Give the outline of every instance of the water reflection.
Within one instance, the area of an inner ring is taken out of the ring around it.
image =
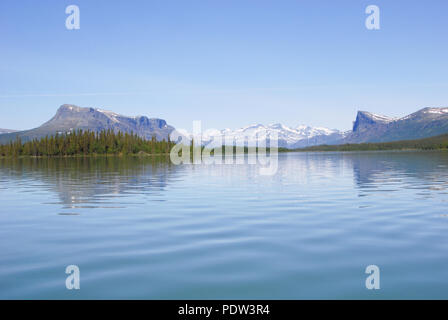
[[[137,193],[142,194],[158,194],[162,193],[170,179],[175,179],[180,167],[173,166],[166,157],[126,157],[120,158],[114,157],[90,158],[34,159],[29,158],[17,159],[0,159],[0,166],[2,174],[2,179],[5,183],[1,188],[6,188],[8,183],[13,183],[15,187],[22,187],[24,192],[32,192],[38,187],[42,187],[57,194],[60,200],[57,204],[64,204],[63,209],[90,208],[114,208],[119,202],[109,201],[127,194]]]
[[[345,155],[350,161],[353,168],[354,180],[357,186],[360,190],[368,192],[369,189],[374,189],[392,192],[397,190],[398,186],[405,189],[422,189],[444,191],[448,186],[448,154],[444,152],[373,152],[369,153],[360,153]]]
[[[254,165],[222,165],[176,166],[171,164],[168,157],[108,157],[86,158],[38,159],[0,159],[0,190],[9,187],[20,187],[24,193],[35,191],[37,187],[56,193],[59,199],[55,204],[62,204],[64,209],[89,208],[121,208],[127,204],[120,199],[132,194],[151,195],[151,200],[164,201],[162,195],[169,184],[184,180],[187,174],[192,179],[202,178],[208,181],[219,179],[212,187],[219,189],[220,184],[238,179],[252,182],[253,186],[262,185],[305,185],[317,183],[323,186],[343,177],[352,179],[361,196],[380,191],[393,192],[398,188],[421,189],[443,191],[448,187],[448,154],[443,152],[365,152],[361,153],[300,153],[280,154],[278,172],[273,176],[260,176],[258,167]]]
[[[77,298],[116,299],[304,299],[372,298],[371,292],[365,289],[364,269],[371,263],[382,267],[385,284],[375,298],[446,298],[448,279],[446,272],[448,235],[447,205],[448,154],[441,152],[380,152],[376,153],[296,153],[280,154],[277,175],[261,176],[256,165],[174,166],[165,158],[0,159],[0,284],[0,298],[74,298],[65,288],[63,275],[66,265],[77,264],[84,270],[84,287]]]

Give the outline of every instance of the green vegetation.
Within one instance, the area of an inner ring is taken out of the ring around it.
[[[288,151],[375,151],[398,150],[448,150],[448,134],[416,140],[406,140],[390,142],[376,143],[347,144],[339,145],[323,145],[291,150]]]
[[[134,155],[143,154],[156,155],[169,154],[175,143],[168,140],[157,141],[154,136],[151,140],[146,140],[133,133],[130,134],[109,130],[98,132],[79,130],[69,134],[58,134],[40,139],[36,139],[23,143],[19,138],[15,141],[8,144],[0,145],[0,157],[19,157],[24,156],[39,157],[43,156],[50,157],[73,156],[100,155]],[[278,148],[277,152],[287,152],[298,151],[302,152],[313,151],[376,151],[399,150],[448,150],[448,134],[423,139],[376,143],[347,144],[339,145],[323,145],[297,149],[292,149]],[[240,152],[247,153],[251,152],[258,153],[258,148],[240,147]],[[193,156],[193,141],[190,146],[190,155]],[[226,148],[222,146],[222,155],[226,155]],[[237,147],[233,146],[233,153],[234,155],[237,151]],[[213,155],[215,150],[207,150]],[[271,150],[267,148],[267,155]],[[203,146],[201,151],[205,151]]]
[[[43,156],[53,157],[58,156],[93,155],[117,155],[140,154],[168,154],[175,143],[168,141],[156,141],[155,136],[150,140],[146,140],[132,133],[131,134],[119,132],[115,133],[113,130],[102,131],[97,133],[90,131],[85,131],[79,130],[69,134],[58,134],[40,139],[36,139],[23,143],[19,138],[15,141],[4,145],[0,145],[0,156],[7,157],[32,156],[38,157]]]

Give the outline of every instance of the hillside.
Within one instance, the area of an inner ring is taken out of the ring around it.
[[[73,132],[79,130],[98,132],[109,129],[116,133],[120,132],[125,133],[135,133],[140,137],[149,140],[154,136],[159,141],[168,139],[168,135],[175,129],[168,125],[165,120],[143,116],[130,117],[121,115],[116,113],[99,109],[77,107],[79,106],[65,104],[60,107],[53,118],[39,127],[34,129],[4,134],[0,135],[0,143],[5,143],[16,140],[17,137],[24,141],[29,141],[35,139],[39,139],[48,136]]]
[[[363,111],[359,111],[353,126],[352,132],[347,135],[339,144],[373,142],[386,142],[426,138],[443,134],[448,133],[448,108],[425,108],[401,118],[392,118]]]

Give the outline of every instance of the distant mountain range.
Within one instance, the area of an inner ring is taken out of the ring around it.
[[[247,144],[254,145],[256,141],[265,141],[267,136],[275,134],[278,138],[279,147],[294,149],[326,144],[333,145],[352,143],[379,142],[387,142],[425,138],[448,133],[448,108],[425,108],[402,118],[392,118],[363,111],[359,111],[351,131],[346,131],[301,125],[294,128],[277,123],[269,125],[257,124],[234,130],[229,129],[219,130],[207,130],[202,133],[203,144],[209,146],[216,146],[224,136],[229,139],[237,141],[237,145]],[[167,139],[175,129],[164,120],[156,118],[149,118],[144,116],[128,117],[109,111],[91,108],[83,108],[67,104],[60,107],[53,118],[39,127],[31,130],[19,131],[0,129],[0,143],[6,143],[19,137],[24,141],[58,133],[69,133],[76,129],[89,130],[97,132],[108,129],[125,132],[133,132],[146,139],[151,139],[154,135],[157,140]],[[191,138],[190,133],[179,130],[181,134]]]
[[[129,117],[112,112],[99,109],[89,108],[83,108],[73,105],[64,104],[60,107],[53,118],[39,127],[34,129],[2,134],[0,136],[0,143],[4,143],[13,140],[19,137],[24,141],[30,140],[56,134],[69,133],[77,129],[88,130],[98,132],[105,130],[110,129],[116,132],[120,131],[129,133],[132,132],[146,139],[151,139],[154,135],[157,140],[167,139],[169,134],[175,129],[168,125],[165,120],[143,116]]]
[[[242,141],[246,137],[252,144],[257,138],[261,141],[265,141],[267,134],[277,133],[279,141],[279,147],[283,147],[291,149],[308,147],[319,145],[335,145],[351,143],[382,142],[388,142],[421,139],[440,135],[448,133],[448,108],[425,108],[402,118],[393,118],[375,114],[364,111],[359,111],[351,131],[341,131],[333,129],[321,128],[315,128],[307,126],[300,126],[296,128],[291,128],[281,124],[277,124],[266,126],[259,124],[235,130],[210,131],[203,134],[203,140],[207,143],[212,140],[212,137],[218,137],[224,135],[233,137],[238,141]]]
[[[303,125],[293,128],[278,123],[269,125],[257,124],[234,130],[229,129],[219,130],[207,130],[202,133],[202,144],[211,147],[215,147],[221,145],[225,138],[229,141],[235,141],[236,145],[240,146],[244,145],[255,146],[258,140],[260,145],[271,137],[276,136],[278,139],[278,146],[285,148],[298,148],[323,144],[332,144],[344,138],[346,134],[337,130],[318,127],[312,127]],[[184,135],[191,139],[192,135],[188,133],[178,130]]]

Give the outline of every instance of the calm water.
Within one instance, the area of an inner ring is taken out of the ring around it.
[[[105,298],[182,299],[241,299],[358,298],[362,299],[393,298],[448,298],[448,153],[318,153],[280,154],[278,174],[271,176],[259,176],[257,167],[250,165],[193,166],[175,166],[166,161],[133,158],[0,160],[0,298],[50,299]],[[81,269],[81,291],[65,289],[65,267],[74,264]],[[365,289],[365,268],[373,263],[381,268],[381,290]]]

